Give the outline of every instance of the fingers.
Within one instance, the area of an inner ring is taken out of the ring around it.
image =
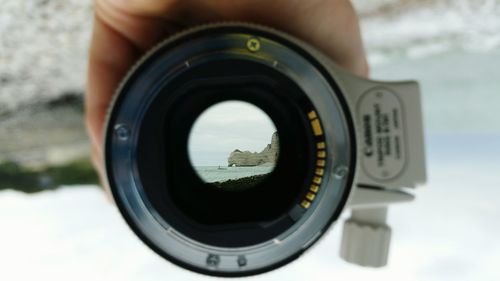
[[[133,16],[114,6],[112,2],[121,2],[112,0],[96,0],[96,13],[91,44],[89,51],[89,59],[87,79],[87,88],[85,98],[85,121],[92,147],[92,159],[98,173],[103,187],[107,186],[102,156],[103,134],[103,128],[109,104],[116,89],[121,80],[143,51],[149,48],[168,33],[170,25],[164,24],[165,19]],[[120,1],[124,2],[155,2],[153,1]]]
[[[89,61],[87,79],[87,88],[85,100],[86,125],[93,144],[100,149],[102,142],[102,136],[103,124],[110,101],[119,83],[128,70],[142,53],[144,49],[148,49],[161,38],[166,29],[164,25],[158,23],[158,19],[143,18],[128,15],[110,5],[112,0],[97,0],[96,13],[91,44],[89,51]]]
[[[368,76],[368,66],[364,50],[357,16],[350,0],[275,0],[271,1],[265,0],[240,0],[236,1],[222,0],[215,1],[199,0],[191,0],[189,5],[196,6],[198,10],[194,7],[190,8],[195,11],[204,10],[204,14],[213,15],[207,20],[230,20],[254,22],[270,26],[289,33],[318,48],[334,60],[337,64],[354,73],[363,76]]]
[[[350,0],[312,0],[308,1],[300,1],[290,12],[281,24],[286,27],[291,33],[319,49],[335,61],[337,64],[351,72],[361,76],[368,76],[368,66],[362,41],[358,18]]]
[[[98,150],[96,146],[93,146],[91,152],[91,159],[99,178],[99,180],[109,202],[113,203],[113,197],[107,181],[105,169],[104,164],[100,150]]]
[[[350,0],[310,0],[306,1],[292,0],[240,0],[236,1],[222,0],[215,1],[197,0],[97,0],[97,11],[107,23],[136,45],[140,49],[144,51],[176,29],[189,25],[212,21],[249,21],[271,26],[290,33],[315,46],[327,54],[340,65],[352,72],[364,76],[368,76],[368,67],[364,50],[357,16]]]
[[[146,1],[120,0],[97,0],[95,8],[96,17],[118,33],[136,47],[143,52],[149,49],[160,40],[164,38],[175,30],[177,26],[175,26],[174,21],[170,20],[168,15],[173,14],[171,10],[166,10],[167,6],[163,9],[157,11],[156,15],[162,15],[165,17],[156,17],[142,11],[140,8],[135,8],[136,5],[130,3],[141,2],[147,3],[152,2],[157,2],[150,0]],[[125,3],[118,6],[113,3],[115,2]]]
[[[136,60],[138,53],[134,46],[125,38],[111,28],[99,18],[95,18],[93,36],[89,53],[89,60],[87,88],[85,99],[85,113],[87,129],[91,138],[92,144],[100,148],[102,144],[102,138],[103,124],[109,103],[116,88],[122,78],[128,70],[131,64]]]
[[[369,71],[359,25],[359,20],[350,0],[338,0],[334,1],[326,1],[330,4],[319,6],[312,6],[310,12],[312,18],[318,19],[317,22],[313,21],[304,21],[302,28],[306,30],[312,44],[315,45],[332,58],[338,64],[348,70],[358,75],[366,77]]]
[[[181,5],[183,1],[175,0],[97,0],[97,2],[107,2],[112,5],[116,8],[122,11],[131,15],[146,17],[162,17],[174,10]]]

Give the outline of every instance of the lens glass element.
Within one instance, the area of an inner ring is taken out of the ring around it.
[[[212,106],[203,112],[194,123],[190,133],[188,146],[190,161],[199,177],[213,188],[226,191],[239,191],[250,188],[266,178],[273,170],[277,162],[279,154],[279,144],[277,131],[273,122],[265,112],[251,103],[233,100],[221,102]]]

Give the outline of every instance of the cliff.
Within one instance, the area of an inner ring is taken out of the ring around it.
[[[242,151],[238,149],[232,151],[228,158],[228,166],[257,166],[262,165],[271,166],[275,165],[279,154],[279,141],[277,132],[274,132],[271,139],[271,143],[266,146],[261,152],[257,153],[258,152]]]

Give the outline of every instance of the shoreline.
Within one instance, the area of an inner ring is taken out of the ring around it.
[[[49,165],[42,168],[32,168],[20,165],[14,162],[6,162],[0,163],[0,191],[5,190],[13,190],[25,193],[36,193],[49,190],[53,190],[69,186],[88,185],[86,184],[99,185],[99,179],[90,160],[86,158],[82,158],[63,165]]]
[[[252,187],[258,184],[262,181],[269,176],[270,173],[256,175],[235,179],[231,179],[223,181],[219,181],[210,183],[216,187],[216,189],[221,189],[231,191],[241,191]]]

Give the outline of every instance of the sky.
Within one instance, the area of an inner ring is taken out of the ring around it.
[[[271,136],[276,130],[275,126],[273,122],[266,113],[254,105],[246,102],[238,101],[226,101],[214,105],[202,113],[195,122],[190,134],[188,147],[191,160],[194,166],[227,166],[227,160],[230,153],[236,149],[244,151],[259,152],[263,150],[267,144],[271,143]]]

